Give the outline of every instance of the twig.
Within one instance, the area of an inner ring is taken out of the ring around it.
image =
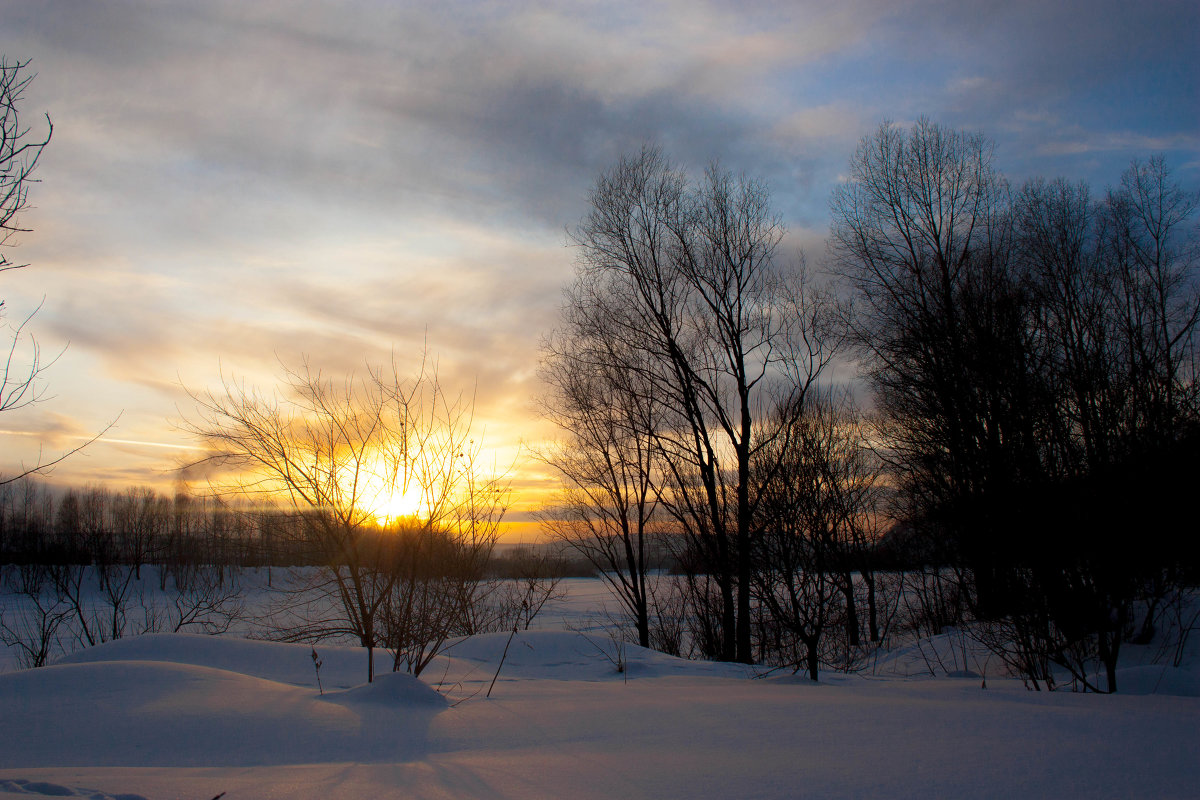
[[[514,624],[513,630],[508,638],[499,663],[490,685],[487,693],[484,697],[489,698],[504,662],[510,645],[513,638],[516,634],[518,629],[518,624]]]
[[[319,692],[323,697],[323,688],[320,677],[320,669],[323,663],[319,658],[314,646],[311,652],[311,657],[315,667],[317,681],[318,681]]]

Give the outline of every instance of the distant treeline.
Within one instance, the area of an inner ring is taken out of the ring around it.
[[[97,484],[63,489],[29,478],[0,486],[0,564],[97,565],[159,566],[168,574],[173,566],[202,564],[213,566],[252,567],[319,566],[326,562],[313,531],[314,513],[179,493],[169,496],[145,486],[114,490]],[[584,559],[557,546],[547,547],[527,545],[497,549],[491,556],[487,571],[493,578],[525,578],[531,558],[556,577],[593,577],[597,570]],[[668,570],[676,566],[671,554],[664,548],[655,561],[659,569]]]
[[[179,492],[170,497],[146,486],[112,490],[100,485],[61,489],[27,477],[0,487],[0,562],[14,564],[32,563],[161,565],[166,566],[180,562],[248,566],[302,566],[318,564],[320,557],[306,532],[313,520],[284,508],[266,508],[236,501],[199,497]]]

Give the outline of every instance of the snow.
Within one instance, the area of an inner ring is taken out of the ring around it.
[[[21,779],[14,780],[0,780],[0,793],[11,795],[38,796],[43,797],[79,797],[91,800],[147,800],[143,796],[135,794],[111,794],[93,789],[68,787],[44,781],[32,781]]]
[[[1122,669],[1120,695],[1033,692],[988,672],[984,690],[977,663],[958,664],[966,678],[929,677],[929,659],[910,650],[897,652],[873,676],[830,674],[817,684],[791,674],[760,677],[744,666],[684,661],[618,641],[589,619],[578,598],[594,604],[596,581],[540,621],[538,630],[465,638],[432,663],[420,679],[387,672],[367,686],[364,650],[318,644],[324,695],[319,692],[309,646],[183,634],[127,638],[75,653],[49,668],[0,674],[0,797],[177,798],[382,798],[688,798],[993,797],[1194,797],[1200,795],[1200,685],[1195,668],[1137,664]],[[926,644],[950,665],[961,642],[952,635]]]

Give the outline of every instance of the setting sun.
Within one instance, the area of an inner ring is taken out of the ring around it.
[[[403,491],[398,491],[388,496],[380,498],[380,502],[374,514],[376,524],[381,527],[385,527],[398,520],[418,516],[422,510],[423,500],[420,485],[413,484]]]

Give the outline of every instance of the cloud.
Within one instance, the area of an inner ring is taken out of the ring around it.
[[[726,153],[752,160],[764,119],[784,98],[773,74],[814,60],[862,34],[851,12],[799,8],[783,14],[768,3],[745,11],[720,4],[655,5],[630,13],[617,30],[609,30],[610,3],[565,12],[517,7],[508,14],[471,7],[465,23],[457,7],[409,5],[392,10],[369,4],[309,6],[303,15],[269,4],[146,7],[130,4],[101,10],[51,4],[39,18],[30,38],[50,51],[39,58],[49,91],[70,98],[55,109],[64,137],[81,144],[77,158],[62,161],[62,172],[88,179],[93,186],[137,185],[138,190],[120,194],[169,228],[172,241],[245,230],[268,214],[254,210],[282,191],[297,197],[322,196],[330,207],[386,206],[401,214],[451,213],[560,224],[563,207],[578,206],[591,176],[619,153],[652,138],[663,140],[699,165]],[[202,190],[213,199],[199,208],[194,195]],[[103,152],[85,147],[103,141]]]
[[[1151,135],[1128,131],[1116,131],[1096,132],[1083,130],[1077,126],[1069,126],[1056,131],[1055,141],[1048,141],[1039,148],[1039,154],[1050,156],[1116,151],[1126,152],[1155,153],[1166,151],[1200,151],[1200,135],[1181,133],[1165,135]]]

